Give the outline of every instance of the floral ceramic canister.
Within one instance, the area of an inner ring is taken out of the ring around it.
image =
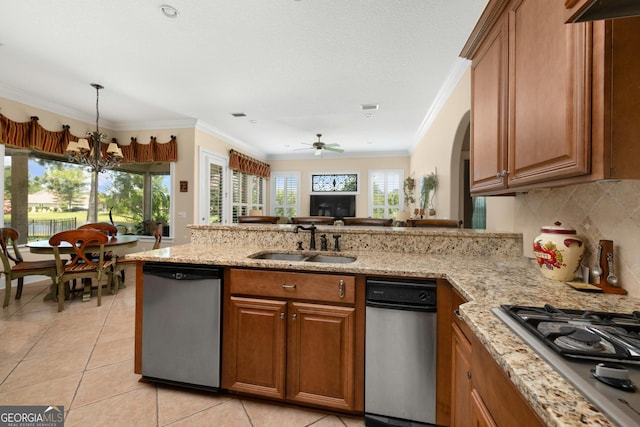
[[[546,226],[541,228],[541,234],[534,238],[533,249],[537,262],[541,269],[543,275],[548,278],[560,281],[570,281],[574,279],[584,253],[584,246],[582,240],[578,238],[575,228],[562,227],[561,222],[555,222],[553,226]]]

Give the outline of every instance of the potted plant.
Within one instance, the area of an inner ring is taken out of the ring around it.
[[[436,191],[437,183],[437,176],[435,171],[431,173],[422,176],[421,181],[420,199],[420,203],[424,212],[428,212],[431,216],[435,215],[435,210],[433,207],[432,201]]]
[[[414,194],[415,184],[415,179],[410,176],[405,179],[403,183],[404,199],[404,203],[405,207],[409,207],[413,203],[415,202]]]

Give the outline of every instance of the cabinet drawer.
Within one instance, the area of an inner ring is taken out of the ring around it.
[[[251,295],[265,297],[290,298],[318,301],[335,302],[353,304],[355,300],[355,277],[343,275],[333,275],[283,272],[266,270],[252,270],[230,269],[230,290],[232,294]]]

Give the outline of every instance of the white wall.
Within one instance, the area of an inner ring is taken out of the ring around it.
[[[309,216],[309,198],[311,185],[310,180],[312,173],[324,172],[331,173],[359,173],[359,193],[356,197],[356,217],[368,217],[368,196],[369,180],[368,171],[376,169],[402,169],[407,177],[409,166],[409,157],[387,157],[355,158],[351,157],[319,158],[314,156],[308,159],[282,160],[269,160],[272,171],[301,171],[300,216]]]
[[[419,180],[422,175],[437,171],[438,185],[434,200],[434,204],[436,211],[436,218],[447,218],[462,219],[460,204],[460,152],[467,125],[471,103],[470,98],[470,69],[464,73],[432,123],[411,153],[410,168],[411,173],[417,180],[416,196],[419,190]],[[419,203],[419,197],[416,197],[416,203]]]

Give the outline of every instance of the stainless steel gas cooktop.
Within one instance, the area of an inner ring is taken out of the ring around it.
[[[640,425],[640,372],[640,312],[626,313],[612,313],[574,309],[558,309],[552,306],[537,307],[504,305],[491,311],[517,334],[557,371],[563,376],[597,408],[620,426],[636,426]]]

